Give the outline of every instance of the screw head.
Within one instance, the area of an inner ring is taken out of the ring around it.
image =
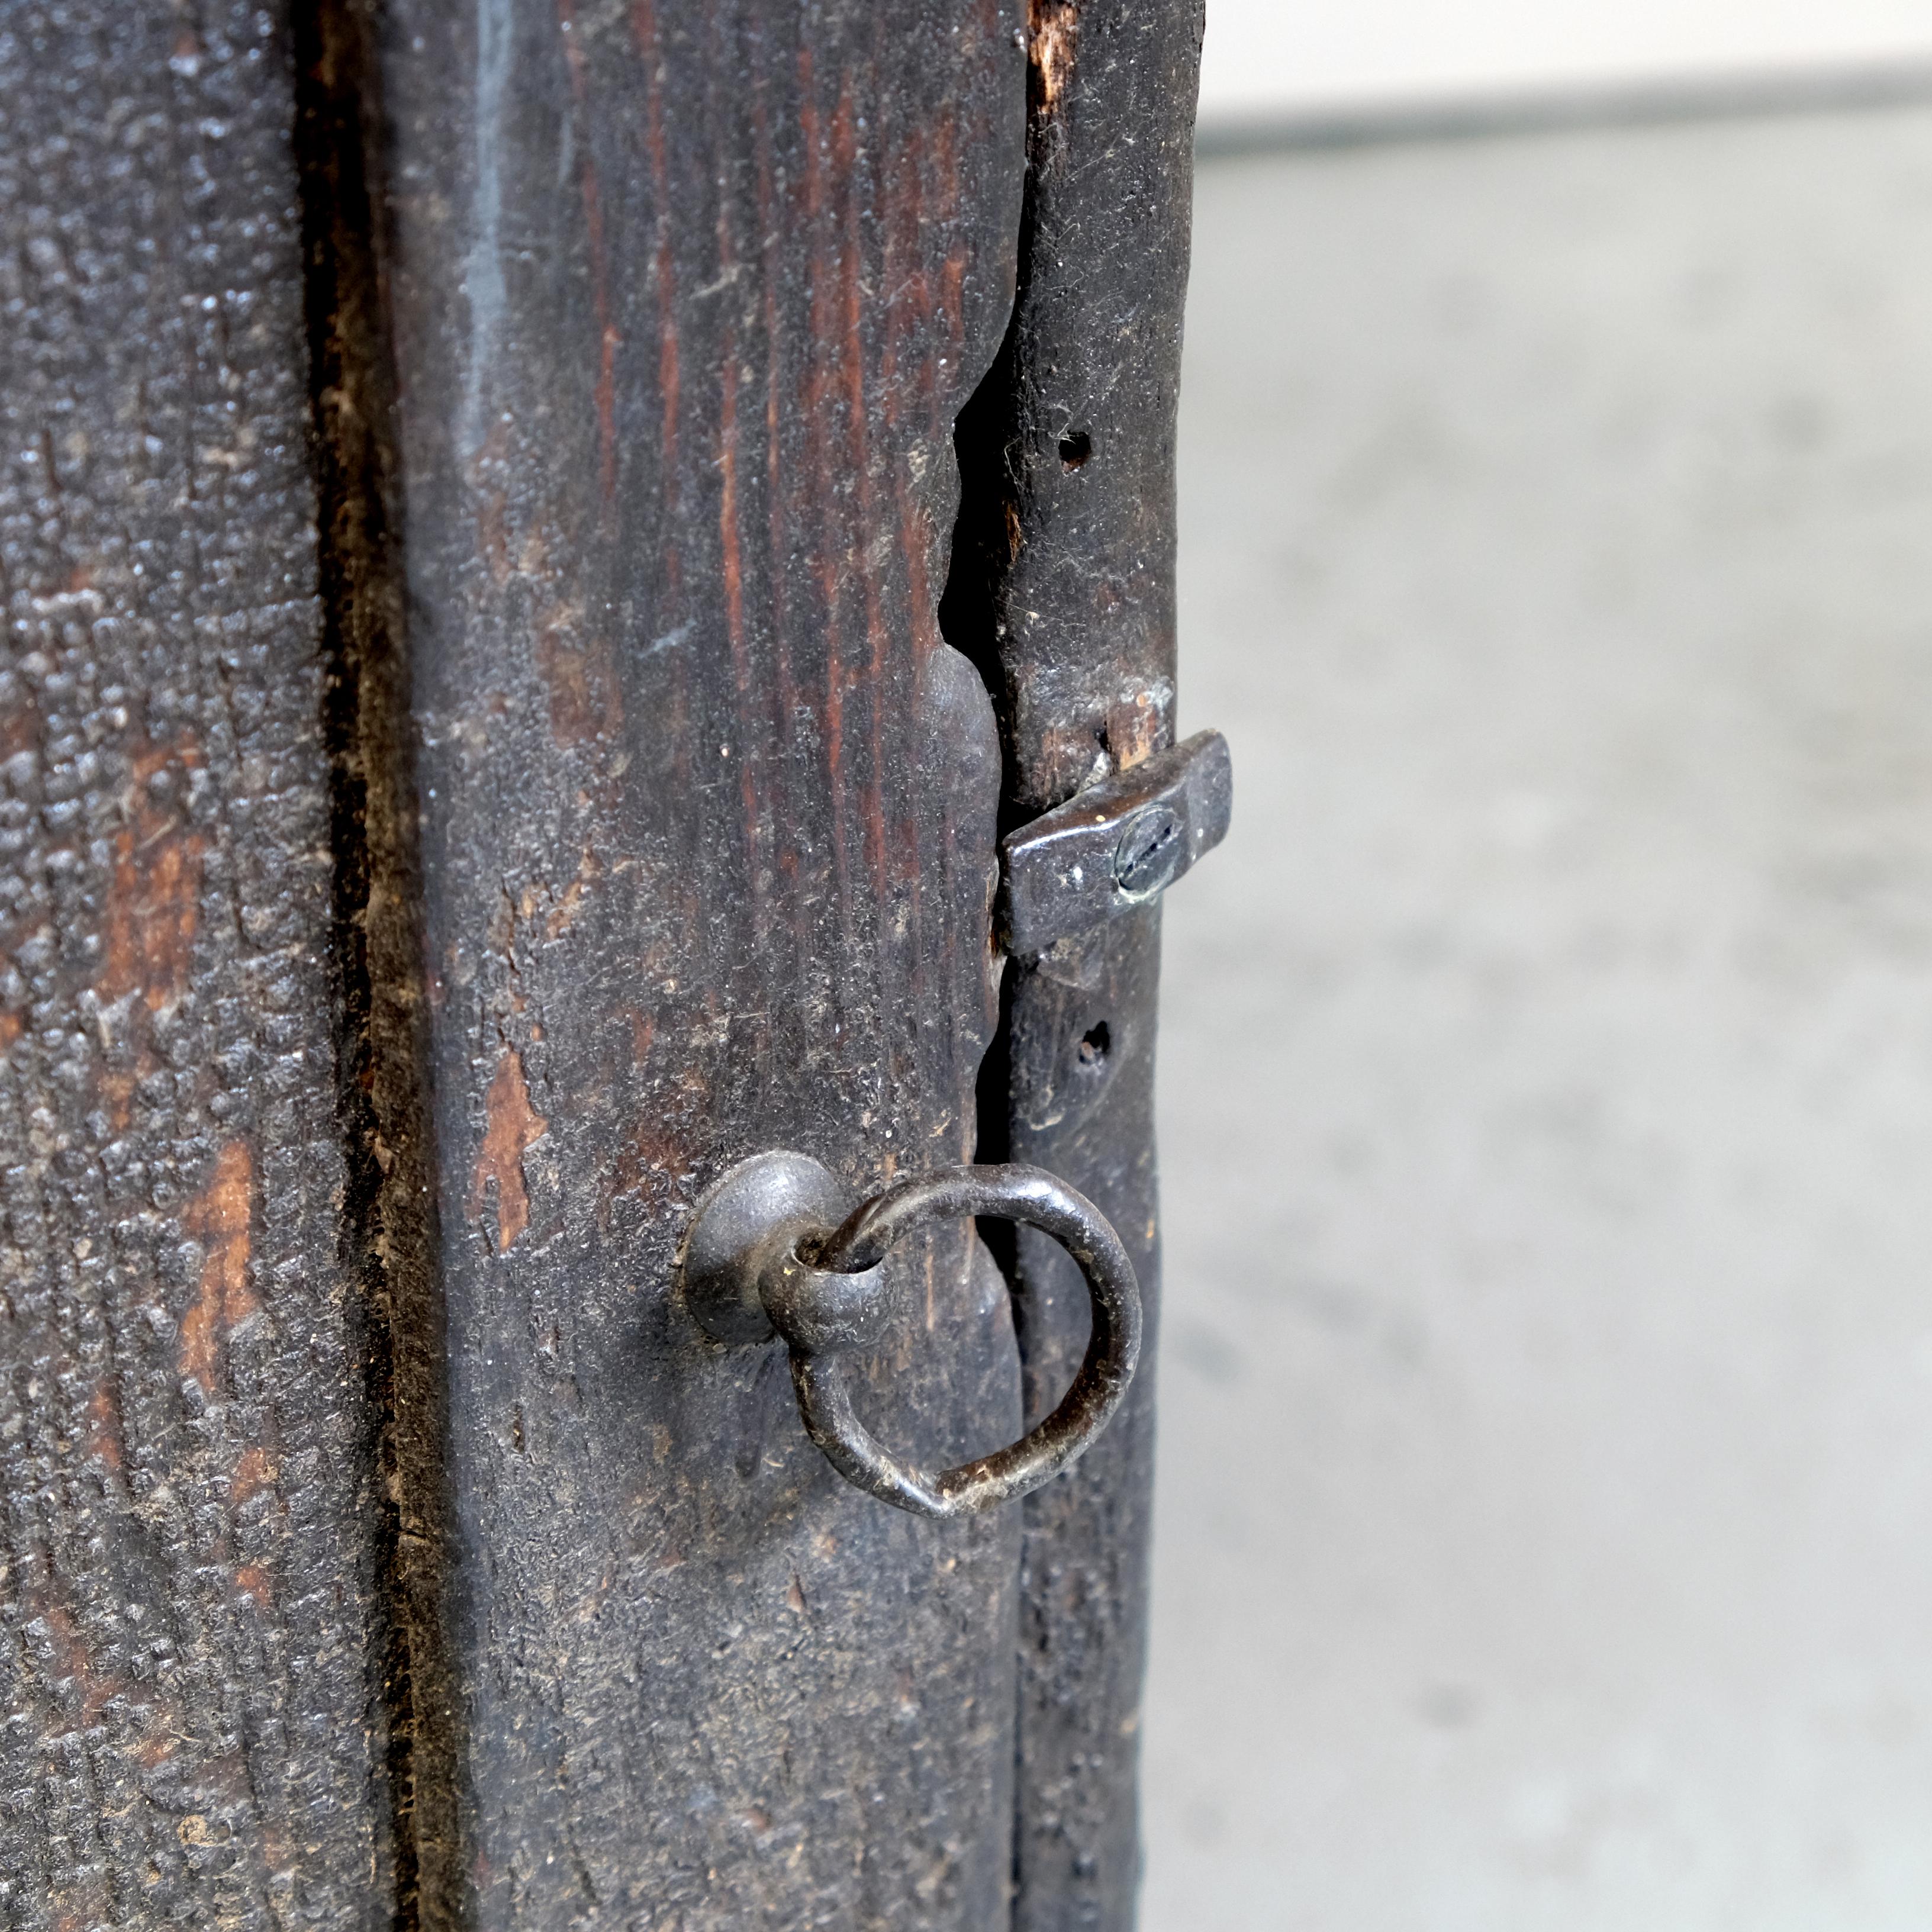
[[[1118,842],[1113,860],[1113,873],[1117,887],[1124,897],[1137,902],[1152,898],[1170,884],[1180,871],[1186,854],[1186,842],[1180,818],[1171,807],[1163,804],[1150,806],[1130,819]]]

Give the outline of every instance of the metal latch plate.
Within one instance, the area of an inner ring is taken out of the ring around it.
[[[1036,957],[1056,944],[1148,904],[1224,837],[1232,810],[1232,767],[1228,746],[1220,734],[1210,730],[1094,786],[1014,831],[1003,841],[1003,931],[1008,951],[1022,958]]]

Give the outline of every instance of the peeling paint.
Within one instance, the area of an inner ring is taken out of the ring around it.
[[[274,1461],[267,1450],[258,1444],[247,1450],[238,1463],[229,1484],[230,1508],[238,1508],[257,1492],[272,1486],[279,1473]]]
[[[117,1474],[124,1466],[123,1426],[118,1400],[112,1377],[104,1376],[97,1385],[88,1408],[89,1454]]]
[[[128,821],[116,837],[102,941],[104,960],[96,989],[110,1003],[140,988],[150,1010],[158,1011],[178,1000],[189,984],[197,925],[204,839],[187,828],[172,808],[156,801],[149,783],[172,764],[190,769],[200,761],[194,746],[188,743],[151,749],[132,760],[130,777],[133,796]]]
[[[1078,7],[1072,0],[1029,0],[1028,56],[1041,107],[1049,114],[1055,110],[1072,74],[1078,22]]]
[[[214,1174],[206,1187],[188,1204],[181,1217],[184,1230],[203,1245],[205,1256],[197,1296],[179,1324],[178,1360],[182,1376],[196,1380],[211,1397],[217,1390],[221,1345],[260,1306],[248,1283],[254,1174],[253,1151],[246,1141],[227,1142],[217,1157]]]
[[[520,1056],[515,1048],[505,1046],[485,1099],[487,1127],[473,1172],[468,1209],[472,1219],[481,1219],[493,1187],[496,1204],[498,1251],[506,1251],[529,1226],[529,1202],[522,1159],[526,1150],[547,1132],[548,1120],[532,1109]]]

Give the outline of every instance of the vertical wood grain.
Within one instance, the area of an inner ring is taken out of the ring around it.
[[[901,6],[485,0],[464,11],[398,0],[383,28],[410,656],[415,664],[456,1546],[452,1628],[469,1766],[462,1864],[480,1925],[988,1927],[1007,1913],[1018,1518],[929,1526],[851,1490],[805,1438],[778,1348],[728,1352],[703,1340],[669,1294],[674,1249],[697,1195],[729,1162],[766,1147],[802,1148],[861,1186],[972,1154],[975,1072],[996,1017],[989,922],[999,759],[986,690],[936,623],[957,497],[952,421],[995,353],[1010,310],[1023,156],[1024,56],[1004,0]],[[1018,1424],[1018,1373],[1004,1283],[962,1227],[899,1264],[908,1318],[868,1370],[868,1420],[896,1447],[947,1462],[998,1445]]]
[[[967,499],[946,609],[947,634],[980,662],[999,697],[1007,824],[1021,822],[1173,742],[1175,669],[1174,454],[1201,10],[1198,0],[1030,0],[1028,181],[1017,308],[1002,356],[959,426]],[[1144,1641],[1160,1262],[1152,1098],[1160,932],[1153,908],[1009,969],[1004,1034],[982,1091],[983,1143],[1059,1173],[1102,1207],[1130,1248],[1150,1318],[1142,1366],[1126,1408],[1079,1465],[1026,1500],[1021,1622],[1015,1925],[1023,1932],[1123,1932],[1132,1924],[1138,1873],[1136,1784]],[[1089,1316],[1081,1281],[1054,1244],[1025,1230],[1010,1250],[1030,1418],[1046,1412],[1071,1379],[1086,1343]]]
[[[8,8],[1,21],[0,586],[8,626],[0,675],[0,1919],[10,1927],[381,1925],[389,1922],[385,1716],[376,1667],[382,1617],[372,1540],[374,1419],[365,1314],[338,1240],[344,1179],[332,1012],[329,779],[290,47],[279,10],[203,0],[162,9],[65,0]]]
[[[0,180],[8,333],[0,352],[0,577],[9,628],[0,686],[0,1902],[10,1924],[992,1928],[1126,1924],[1144,1524],[1146,1395],[1082,1468],[1018,1510],[951,1526],[896,1514],[843,1484],[804,1438],[781,1353],[708,1343],[670,1295],[670,1258],[697,1196],[746,1153],[802,1148],[863,1189],[976,1152],[975,1084],[1000,1016],[990,916],[996,826],[1164,743],[1172,726],[1171,445],[1192,16],[1045,1],[584,2],[324,0],[297,16],[192,0],[163,14],[68,0],[8,14]],[[1009,980],[998,1135],[1100,1198],[1152,1273],[1151,924]],[[1010,1285],[963,1226],[895,1262],[905,1319],[866,1372],[866,1419],[896,1448],[943,1465],[1004,1443],[1070,1373],[1079,1298],[1025,1242]],[[1103,1079],[1067,1053],[1096,1012],[1115,1027]]]

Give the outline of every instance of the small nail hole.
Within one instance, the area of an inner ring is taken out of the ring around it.
[[[1097,1068],[1105,1060],[1111,1047],[1109,1030],[1105,1022],[1096,1024],[1083,1036],[1076,1052],[1078,1064],[1084,1068]]]
[[[1060,457],[1064,467],[1070,471],[1078,469],[1086,463],[1092,454],[1093,446],[1090,434],[1084,430],[1070,432],[1060,440],[1058,448]]]

